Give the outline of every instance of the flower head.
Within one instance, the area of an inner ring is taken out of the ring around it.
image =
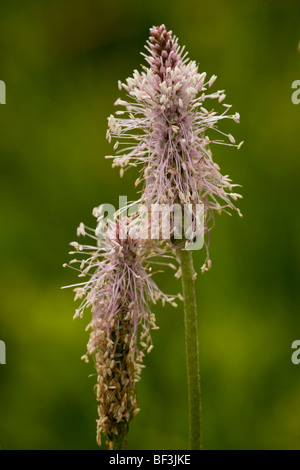
[[[214,109],[210,110],[206,103],[215,99],[219,104],[225,100],[224,90],[209,92],[217,76],[206,79],[206,73],[199,73],[197,64],[187,58],[184,48],[179,47],[177,38],[163,26],[151,28],[149,41],[146,46],[149,55],[143,54],[149,64],[148,68],[144,66],[141,72],[135,71],[133,77],[127,79],[125,84],[119,83],[119,87],[127,91],[127,101],[118,99],[115,104],[126,109],[117,111],[115,116],[110,116],[107,137],[110,141],[112,136],[117,139],[115,150],[121,142],[122,147],[113,158],[113,166],[120,166],[122,175],[125,167],[142,164],[142,176],[137,180],[137,184],[143,181],[144,185],[140,200],[147,205],[165,203],[169,205],[203,203],[205,210],[205,230],[207,234],[212,225],[214,211],[221,212],[229,208],[236,209],[233,202],[241,196],[233,191],[234,186],[228,176],[221,175],[220,167],[212,160],[211,144],[223,144],[240,148],[231,134],[227,134],[218,129],[218,124],[225,119],[232,119],[239,123],[239,114],[228,115],[231,105],[223,104],[224,110],[218,114]],[[224,136],[228,142],[223,141]]]
[[[151,258],[163,253],[163,249],[146,242],[142,239],[142,227],[137,231],[138,220],[123,217],[113,221],[104,221],[101,207],[94,210],[97,221],[96,231],[80,224],[77,234],[93,239],[93,244],[82,245],[76,242],[70,244],[76,249],[70,253],[84,259],[74,259],[68,264],[72,267],[78,265],[79,276],[88,279],[74,286],[75,299],[83,299],[80,307],[76,310],[75,317],[82,316],[85,308],[92,308],[92,319],[88,327],[91,331],[86,354],[83,358],[88,361],[89,357],[93,358],[97,374],[96,394],[98,403],[97,440],[100,446],[102,432],[107,435],[110,448],[114,448],[116,442],[124,439],[128,429],[128,424],[138,411],[136,392],[136,383],[139,379],[143,365],[144,352],[150,352],[153,346],[149,330],[156,328],[155,317],[149,307],[159,299],[173,303],[175,298],[167,296],[161,292],[153,280],[150,264]],[[123,236],[134,229],[135,237]]]

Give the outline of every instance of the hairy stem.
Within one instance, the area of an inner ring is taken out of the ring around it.
[[[189,421],[190,450],[200,450],[202,437],[201,428],[201,400],[200,377],[199,365],[198,342],[197,314],[195,290],[193,278],[194,272],[192,255],[192,251],[180,249],[178,253],[181,263],[183,292],[184,300],[185,328],[186,350],[187,369],[188,389]]]

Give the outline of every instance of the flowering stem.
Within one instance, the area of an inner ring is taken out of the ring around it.
[[[181,263],[183,292],[184,298],[185,330],[188,389],[189,423],[190,450],[200,450],[202,437],[201,428],[201,400],[200,377],[199,365],[198,344],[197,314],[195,290],[193,278],[194,274],[192,251],[180,249],[178,253]]]

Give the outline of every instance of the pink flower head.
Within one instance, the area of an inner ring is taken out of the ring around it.
[[[199,73],[197,63],[188,59],[183,47],[179,47],[177,38],[163,26],[150,28],[150,37],[146,46],[149,55],[143,54],[149,64],[148,68],[144,66],[141,72],[135,70],[132,78],[128,78],[125,83],[119,82],[119,88],[127,91],[127,100],[118,99],[115,104],[124,108],[109,117],[107,137],[110,142],[112,135],[116,140],[115,151],[121,144],[121,148],[113,158],[113,166],[121,167],[121,176],[125,167],[142,164],[142,176],[136,181],[144,183],[140,201],[147,205],[165,203],[169,205],[203,203],[205,211],[205,230],[207,235],[212,225],[214,211],[220,213],[228,208],[236,209],[233,201],[242,196],[232,191],[235,186],[228,177],[221,174],[220,167],[212,160],[211,144],[222,144],[240,148],[231,134],[227,134],[218,129],[218,124],[225,119],[232,119],[239,123],[239,114],[228,115],[230,105],[222,104],[224,109],[221,113],[209,108],[209,100],[215,100],[221,104],[225,98],[224,90],[209,91],[217,76],[206,79],[206,73]]]
[[[81,224],[78,229],[78,235],[90,238],[93,243],[82,245],[76,242],[70,243],[76,250],[71,252],[81,259],[73,259],[68,265],[79,271],[79,277],[88,279],[74,286],[75,300],[82,299],[82,303],[76,311],[75,317],[82,316],[85,308],[91,308],[92,320],[89,326],[91,332],[86,355],[82,357],[87,361],[89,356],[93,358],[97,374],[96,392],[98,404],[97,441],[101,445],[101,433],[106,433],[111,449],[117,440],[122,440],[127,432],[129,423],[138,411],[135,383],[139,380],[145,351],[150,352],[153,347],[150,330],[156,328],[155,316],[150,309],[150,303],[156,304],[157,299],[174,304],[174,297],[170,297],[162,293],[153,280],[150,264],[153,257],[164,253],[163,249],[143,240],[142,228],[139,227],[140,235],[133,238],[129,236],[120,238],[120,232],[126,233],[137,227],[138,220],[123,217],[113,221],[104,222],[101,206],[93,211],[97,221],[97,229],[93,230]]]

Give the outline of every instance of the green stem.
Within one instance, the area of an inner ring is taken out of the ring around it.
[[[183,293],[184,299],[185,327],[186,349],[187,370],[188,388],[189,424],[190,450],[200,450],[202,437],[201,428],[201,400],[200,377],[199,365],[198,342],[197,314],[195,290],[193,278],[194,274],[192,251],[180,249],[178,252],[181,264]]]
[[[119,423],[118,427],[119,429],[119,433],[118,435],[110,434],[106,437],[108,437],[108,446],[110,450],[124,450],[126,446],[127,442],[126,435],[127,437],[128,429],[128,423]]]

